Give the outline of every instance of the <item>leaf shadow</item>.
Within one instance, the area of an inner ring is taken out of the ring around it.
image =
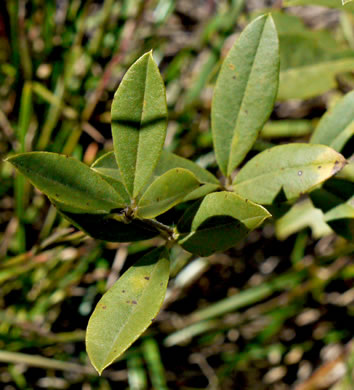
[[[159,124],[163,122],[167,122],[167,117],[165,116],[158,116],[155,118],[153,118],[146,121],[133,120],[130,118],[112,118],[111,122],[112,124],[122,126],[133,130],[140,131],[141,131],[149,127]]]
[[[135,220],[128,224],[121,222],[111,218],[106,217],[110,214],[99,214],[75,213],[64,211],[58,208],[58,210],[62,216],[69,220],[73,225],[95,239],[114,242],[130,242],[143,240],[152,238],[158,235],[159,232],[141,221]]]
[[[289,202],[286,196],[283,185],[280,189],[274,198],[271,205],[267,205],[265,206],[266,208],[271,214],[274,218],[279,218],[283,215],[288,211],[290,210],[291,206],[291,202]]]
[[[239,220],[227,215],[218,215],[207,218],[194,232],[190,234],[186,233],[182,235],[181,245],[190,252],[203,256],[208,256],[216,252],[228,249],[247,236],[249,232],[248,228]]]

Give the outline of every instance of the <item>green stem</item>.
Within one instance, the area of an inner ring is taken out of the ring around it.
[[[147,219],[139,218],[139,220],[145,224],[150,226],[160,232],[161,236],[165,238],[168,242],[168,247],[175,242],[177,238],[177,235],[174,229],[169,226],[162,223],[154,219]],[[131,223],[135,219],[137,218],[135,214],[136,210],[134,206],[128,207],[119,213],[115,213],[109,214],[106,218],[114,219],[115,220],[127,224]]]
[[[173,228],[158,221],[153,219],[141,219],[141,221],[150,226],[158,230],[164,238],[166,238],[168,241],[173,242],[177,239],[176,234]]]

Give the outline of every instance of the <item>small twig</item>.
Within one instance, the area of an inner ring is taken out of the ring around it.
[[[153,219],[149,219],[139,218],[139,220],[145,224],[150,226],[160,232],[161,236],[165,238],[168,242],[167,245],[170,246],[176,241],[177,237],[175,230],[169,226],[162,223],[158,221]],[[127,224],[131,223],[135,219],[137,218],[136,213],[137,210],[135,204],[132,205],[123,209],[118,213],[113,213],[106,216],[106,218],[113,219],[119,222]]]
[[[119,276],[121,270],[127,257],[128,253],[128,251],[127,244],[121,244],[121,245],[117,250],[113,263],[111,270],[111,271],[108,276],[106,286],[108,290],[117,280]]]
[[[205,376],[208,379],[209,385],[207,389],[211,390],[215,390],[219,388],[219,383],[218,378],[214,371],[207,361],[207,360],[203,354],[199,353],[193,353],[190,357],[190,362],[198,365]]]
[[[9,244],[18,227],[18,218],[14,217],[9,221],[9,222],[4,233],[2,242],[0,246],[0,258],[5,257],[8,247]]]
[[[125,35],[119,47],[118,51],[112,58],[106,66],[101,79],[97,87],[91,96],[90,95],[89,101],[82,114],[82,120],[87,121],[89,120],[109,81],[111,77],[112,72],[116,64],[122,61],[130,46],[132,41],[132,38],[138,26],[143,19],[143,16],[146,5],[147,2],[142,2],[142,7],[139,11],[138,16],[133,20],[127,21],[125,29]]]
[[[12,142],[16,141],[15,140],[15,134],[9,121],[6,116],[2,110],[0,110],[0,126],[3,130],[3,134]]]
[[[159,231],[163,237],[167,239],[169,242],[173,242],[177,239],[176,234],[173,228],[158,221],[153,219],[141,219],[141,221],[150,226],[153,227]]]
[[[350,341],[346,346],[346,347],[338,357],[332,361],[326,362],[322,365],[305,381],[297,386],[296,386],[294,390],[308,390],[321,389],[328,388],[345,376],[346,372],[345,361],[350,353],[352,353],[353,347],[353,341]]]
[[[88,122],[83,122],[82,124],[82,128],[87,134],[91,136],[92,139],[99,143],[103,143],[106,141],[105,139],[99,131]]]

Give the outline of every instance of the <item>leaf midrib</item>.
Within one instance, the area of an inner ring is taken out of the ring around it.
[[[143,119],[144,117],[145,108],[144,101],[145,103],[146,89],[147,81],[148,69],[150,61],[150,55],[147,60],[147,62],[145,70],[145,76],[144,89],[142,102],[142,106],[140,118],[140,123],[138,132],[137,149],[135,161],[134,172],[133,188],[132,195],[133,197],[135,192],[137,175],[136,174],[138,165],[138,161],[140,161],[139,157],[140,153],[141,145],[140,139],[142,131],[141,131]],[[139,193],[135,194],[136,197]]]
[[[246,85],[243,91],[242,96],[241,104],[239,108],[237,117],[236,122],[233,128],[233,136],[231,142],[229,154],[228,159],[227,174],[229,174],[229,170],[233,170],[232,169],[231,167],[230,169],[231,157],[233,153],[232,147],[236,134],[236,130],[238,126],[240,118],[240,114],[244,105],[245,99],[246,94],[249,87],[249,82],[251,77],[253,73],[254,68],[258,52],[262,42],[264,30],[268,20],[268,18],[267,17],[262,27],[262,30],[260,36],[261,37],[258,43],[252,63],[251,67],[249,72],[248,72]]]
[[[127,324],[130,320],[130,318],[134,315],[136,311],[141,309],[141,308],[138,301],[138,305],[132,305],[131,307],[131,311],[129,312],[129,316],[127,316],[124,322],[124,325],[122,325],[114,338],[113,342],[112,343],[112,347],[106,355],[105,360],[104,358],[105,363],[101,370],[104,370],[112,361],[116,360],[115,359],[108,361],[107,360],[108,357],[111,353],[118,338],[122,331],[126,328]],[[153,269],[150,274],[150,279],[148,280],[142,293],[139,297],[140,302],[141,301],[145,295],[147,288],[153,281],[153,277],[155,273],[158,266],[159,261],[160,263],[162,252],[155,264]],[[137,334],[137,337],[133,339],[129,345],[127,346],[131,345],[138,336]]]
[[[72,191],[77,195],[81,196],[87,194],[87,192],[78,190],[66,184],[51,178],[52,177],[45,176],[33,170],[31,170],[32,174],[43,179],[51,182],[54,183],[60,187],[69,188],[71,192]],[[117,203],[109,201],[109,200],[93,196],[91,196],[91,199],[102,202],[108,205],[108,204],[116,207]],[[54,196],[50,195],[49,196],[55,199],[58,198],[54,193]],[[99,180],[102,180],[105,184],[109,185],[107,182],[100,178]],[[58,201],[62,201],[59,198]],[[111,189],[115,192],[113,188]],[[41,191],[45,193],[43,190]]]

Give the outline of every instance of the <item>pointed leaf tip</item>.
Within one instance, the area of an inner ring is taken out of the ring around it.
[[[71,207],[80,209],[84,212],[110,212],[110,210],[121,207],[123,203],[122,199],[119,195],[106,181],[101,178],[99,174],[90,169],[87,165],[74,158],[54,153],[44,152],[30,152],[8,157],[8,161],[46,195],[54,200],[65,204]]]
[[[180,202],[189,194],[194,190],[198,188],[201,184],[193,173],[186,169],[182,168],[174,168],[169,170],[162,175],[155,179],[142,196],[138,204],[138,216],[145,218],[153,218],[165,212]]]
[[[245,164],[235,178],[233,185],[236,193],[255,202],[265,205],[271,205],[281,190],[283,190],[287,200],[295,199],[304,193],[309,192],[317,185],[325,181],[343,168],[346,163],[345,158],[330,147],[322,145],[295,143],[293,144],[286,144],[273,147],[258,154]]]
[[[185,249],[201,256],[208,256],[218,251],[223,251],[231,247],[246,236],[248,232],[259,226],[263,221],[271,216],[265,208],[230,192],[223,191],[207,195],[202,201],[197,202],[188,209],[178,223],[177,228],[180,234],[179,239],[179,244]]]

